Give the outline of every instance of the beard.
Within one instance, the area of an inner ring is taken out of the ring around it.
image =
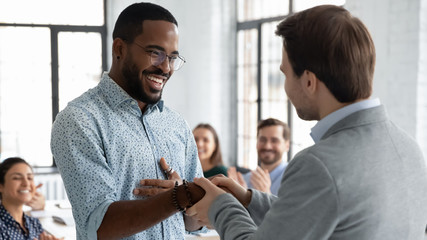
[[[147,104],[154,104],[158,102],[161,98],[163,89],[159,91],[160,90],[152,89],[150,88],[147,93],[144,89],[143,82],[139,77],[139,73],[140,71],[135,64],[131,62],[130,58],[125,59],[124,67],[122,73],[125,79],[128,88],[127,90],[129,95],[135,99],[139,101],[143,102]],[[157,69],[152,71],[144,70],[141,75],[145,76],[151,74],[166,76],[169,79],[170,75],[162,72],[160,69]],[[152,92],[152,95],[148,94]],[[156,94],[160,92],[160,94]]]
[[[282,160],[282,157],[278,152],[269,150],[261,150],[258,154],[258,158],[260,161],[262,163],[266,165],[271,165],[277,163],[277,162]],[[273,153],[273,157],[272,158],[266,157],[267,156],[262,157],[262,153],[265,152],[269,152]]]

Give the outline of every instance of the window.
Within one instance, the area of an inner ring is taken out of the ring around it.
[[[52,122],[58,112],[64,108],[68,102],[90,88],[96,85],[106,64],[105,43],[106,35],[104,15],[105,2],[101,0],[84,1],[44,0],[37,1],[31,0],[0,0],[0,155],[2,159],[13,156],[19,156],[25,159],[33,166],[44,167],[54,165],[50,149],[50,135]],[[77,11],[80,17],[75,17]]]
[[[345,0],[295,0],[291,1],[275,0],[268,1],[258,0],[237,0],[238,17],[237,30],[237,98],[238,126],[237,133],[238,153],[236,165],[253,169],[257,164],[256,137],[256,129],[259,120],[271,117],[287,122],[291,129],[291,148],[287,158],[291,157],[297,152],[309,146],[313,143],[309,135],[310,129],[315,123],[300,120],[285,93],[284,88],[285,77],[280,71],[282,47],[282,39],[274,35],[277,24],[289,14],[322,4],[344,5]]]

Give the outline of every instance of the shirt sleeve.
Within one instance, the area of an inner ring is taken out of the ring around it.
[[[266,199],[266,195],[253,191],[254,195],[249,207],[249,212],[262,218],[262,212],[266,212],[258,228],[251,216],[238,201],[228,194],[223,194],[216,199],[209,210],[209,219],[221,237],[221,239],[276,239],[280,236],[290,239],[301,239],[310,240],[327,239],[331,235],[337,224],[338,219],[339,203],[334,182],[326,167],[314,155],[306,154],[295,158],[290,164],[281,184],[277,199],[270,198],[271,202],[263,205],[261,200]]]
[[[77,108],[69,107],[58,115],[52,129],[51,144],[51,149],[55,159],[58,168],[61,174],[68,196],[73,207],[73,215],[76,221],[76,227],[79,233],[84,233],[88,239],[97,239],[96,232],[110,204],[117,199],[115,192],[115,182],[113,178],[112,172],[108,165],[104,154],[100,135],[93,120],[83,111]]]

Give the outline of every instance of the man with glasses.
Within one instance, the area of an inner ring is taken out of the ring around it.
[[[185,61],[178,51],[178,35],[177,22],[170,12],[158,5],[147,3],[137,3],[129,6],[118,17],[113,33],[112,64],[110,71],[104,74],[98,86],[88,91],[68,104],[64,110],[58,114],[53,126],[51,142],[51,149],[64,182],[73,209],[78,239],[116,238],[139,239],[183,239],[185,230],[193,231],[201,228],[198,223],[181,213],[175,214],[198,199],[191,193],[195,188],[184,181],[184,185],[175,186],[175,182],[182,183],[184,179],[191,179],[203,176],[192,132],[187,123],[175,112],[165,106],[161,98],[164,87],[173,73],[181,68]],[[139,188],[138,184],[145,185],[141,179],[161,179],[162,188]],[[144,190],[153,191],[153,195],[162,192],[154,197],[146,198],[134,194]]]

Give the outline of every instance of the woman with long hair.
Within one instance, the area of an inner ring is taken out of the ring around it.
[[[214,128],[210,124],[202,123],[194,127],[193,133],[197,146],[198,150],[198,154],[203,170],[204,175],[206,178],[212,176],[219,174],[227,175],[227,168],[223,164],[220,145],[218,136]]]

